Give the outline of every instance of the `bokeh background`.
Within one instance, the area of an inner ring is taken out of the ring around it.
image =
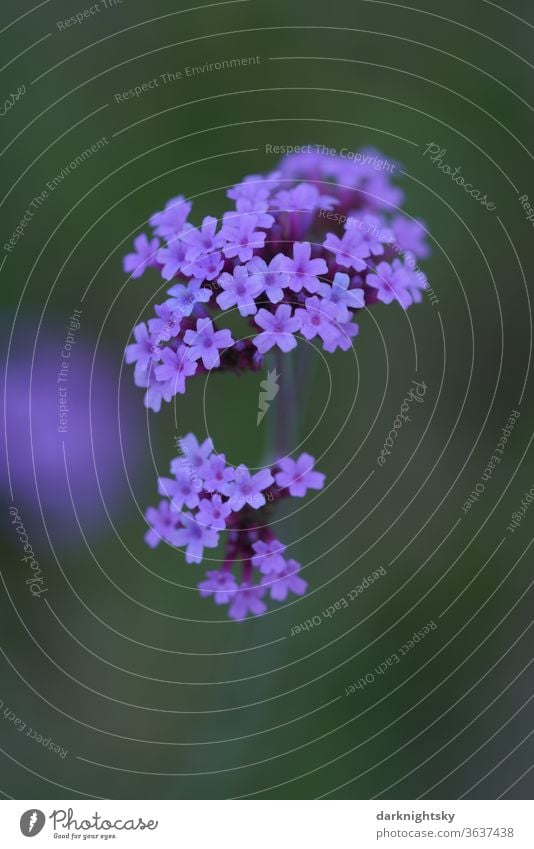
[[[532,454],[531,276],[533,232],[518,197],[534,194],[531,146],[533,4],[516,0],[504,8],[486,0],[283,2],[176,3],[102,0],[83,22],[61,31],[56,23],[90,6],[82,1],[8,2],[1,9],[2,68],[0,101],[24,87],[16,103],[1,116],[2,244],[7,243],[29,204],[75,155],[105,137],[102,147],[42,200],[13,251],[1,253],[1,340],[5,371],[2,471],[0,793],[12,798],[459,798],[531,798],[534,775],[532,724],[532,507],[513,534],[506,528],[534,481]],[[261,374],[195,379],[175,405],[148,415],[122,356],[132,328],[163,292],[157,273],[127,283],[120,260],[151,214],[178,192],[195,199],[195,220],[227,209],[226,188],[247,174],[271,171],[277,162],[265,145],[309,144],[352,149],[372,145],[402,163],[406,211],[428,223],[433,255],[423,265],[439,303],[425,302],[405,313],[399,308],[376,308],[364,318],[353,351],[318,361],[309,393],[299,392],[300,438],[328,477],[328,490],[307,500],[297,517],[280,519],[282,536],[305,567],[310,592],[258,619],[234,623],[194,589],[201,572],[168,547],[150,551],[143,543],[145,507],[156,502],[156,474],[166,472],[179,434],[210,434],[232,462],[260,463],[264,433],[255,423]],[[256,65],[175,80],[122,103],[113,96],[168,72],[242,56],[260,56]],[[81,309],[69,374],[69,432],[57,435],[57,374],[69,316]],[[426,382],[427,392],[382,470],[375,461],[412,379]],[[312,630],[291,638],[291,629],[335,602],[380,566],[388,572],[352,604]],[[45,579],[48,593],[32,598],[9,508],[16,505]],[[439,626],[397,665],[348,697],[344,689],[374,669],[431,619]],[[488,212],[422,154],[431,141],[446,149],[445,161],[465,174],[498,208]],[[520,413],[504,455],[477,504],[465,515],[462,506],[482,475],[513,409]],[[30,727],[68,752],[64,757],[27,736]]]

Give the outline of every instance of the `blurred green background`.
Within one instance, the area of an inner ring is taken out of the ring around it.
[[[306,2],[150,3],[110,3],[66,30],[56,24],[89,6],[54,0],[33,6],[25,1],[2,3],[2,101],[23,85],[26,91],[2,118],[2,243],[6,244],[31,201],[72,158],[105,136],[107,143],[47,195],[12,252],[2,251],[2,346],[11,368],[34,352],[32,425],[38,432],[52,426],[40,409],[56,405],[55,375],[69,315],[83,309],[71,371],[73,410],[63,458],[55,432],[51,466],[33,478],[26,438],[9,435],[12,497],[4,465],[0,685],[0,792],[13,798],[301,798],[330,797],[531,798],[534,752],[530,731],[532,671],[531,513],[513,534],[505,529],[533,481],[530,274],[533,238],[517,195],[534,194],[532,175],[532,3],[516,0],[504,10],[486,1],[420,0],[417,5],[370,1]],[[402,163],[406,212],[426,220],[433,254],[423,265],[440,303],[402,309],[377,307],[364,316],[353,350],[318,361],[311,392],[299,394],[303,448],[315,456],[330,485],[293,517],[280,516],[280,538],[292,541],[291,554],[305,565],[310,592],[258,619],[236,624],[194,590],[202,572],[168,547],[150,551],[143,543],[145,507],[157,503],[156,476],[166,473],[177,435],[209,433],[231,462],[260,463],[265,432],[255,424],[261,374],[193,380],[177,404],[148,415],[122,358],[131,330],[166,289],[155,272],[127,283],[120,259],[152,213],[179,192],[195,200],[193,220],[227,210],[226,188],[247,174],[269,172],[277,163],[265,146],[311,143],[351,149],[372,145]],[[90,406],[86,383],[93,354],[95,368],[113,392],[97,422],[103,461],[102,506],[85,436]],[[429,390],[383,470],[375,461],[412,379],[426,382]],[[261,56],[258,65],[182,78],[120,103],[115,95],[169,72],[242,56]],[[48,584],[47,596],[31,597],[8,507],[16,503]],[[496,203],[496,212],[488,212],[421,154],[431,141],[446,149],[446,158]],[[380,566],[388,573],[349,606],[307,633],[291,637],[291,628],[332,604]],[[521,412],[502,459],[479,502],[464,516],[461,507],[481,476],[512,410]],[[385,675],[348,697],[344,689],[374,669],[431,619],[439,626]],[[17,729],[10,713],[69,751],[63,759]],[[23,369],[14,384],[27,394],[30,372]],[[74,481],[70,500],[65,466]]]

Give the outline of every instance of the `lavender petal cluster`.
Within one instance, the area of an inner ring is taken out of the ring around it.
[[[156,412],[176,395],[185,393],[187,381],[193,376],[214,369],[239,371],[262,369],[264,354],[275,348],[287,353],[297,346],[298,337],[316,341],[325,351],[348,350],[360,327],[355,319],[361,310],[379,301],[386,304],[396,301],[404,309],[420,301],[428,281],[416,264],[429,254],[424,224],[399,213],[404,194],[383,171],[378,172],[369,163],[374,157],[361,155],[354,160],[317,153],[285,156],[274,173],[249,176],[226,192],[236,208],[226,211],[220,220],[208,215],[195,227],[189,220],[193,205],[181,195],[170,199],[164,209],[150,216],[152,235],[140,234],[134,241],[134,251],[124,257],[124,270],[137,279],[151,267],[170,283],[165,301],[154,306],[154,316],[134,329],[134,342],[126,348],[126,362],[135,363],[134,382],[145,389],[145,405]],[[246,321],[242,339],[235,339],[225,325],[225,313],[236,310]]]
[[[326,476],[314,469],[314,458],[305,452],[295,461],[287,457],[272,466],[253,473],[244,465],[234,467],[227,463],[225,455],[216,453],[209,438],[200,443],[192,433],[179,440],[180,455],[170,463],[171,478],[160,477],[158,489],[163,498],[158,507],[149,507],[145,516],[150,527],[145,536],[146,543],[153,548],[163,542],[185,551],[185,562],[199,565],[205,556],[205,550],[218,548],[223,534],[225,545],[221,566],[208,570],[198,586],[202,597],[212,597],[216,605],[227,605],[229,618],[242,621],[248,614],[258,615],[267,611],[266,599],[282,602],[291,594],[299,596],[305,593],[308,584],[299,574],[301,566],[295,559],[286,557],[286,546],[276,538],[269,526],[269,515],[275,502],[287,497],[304,497],[308,490],[321,490]]]

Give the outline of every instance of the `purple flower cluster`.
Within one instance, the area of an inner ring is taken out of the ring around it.
[[[152,235],[140,234],[134,241],[134,251],[124,258],[124,270],[136,279],[153,267],[169,285],[166,300],[154,306],[154,316],[134,327],[134,341],[126,347],[126,362],[135,363],[134,382],[145,389],[145,406],[157,412],[177,394],[185,394],[188,379],[214,369],[235,371],[260,370],[269,350],[292,351],[300,338],[320,345],[324,351],[348,350],[360,328],[355,319],[359,311],[374,304],[397,301],[404,310],[421,299],[428,282],[416,263],[429,254],[424,224],[400,214],[403,192],[370,164],[377,156],[345,157],[311,153],[286,156],[274,173],[249,176],[226,192],[235,207],[225,212],[220,221],[208,215],[195,227],[189,220],[193,204],[179,195],[149,219]],[[208,439],[200,446],[192,433],[181,441],[182,455],[171,462],[171,477],[159,479],[160,506],[148,509],[146,543],[153,548],[162,541],[185,550],[185,561],[199,564],[206,549],[218,548],[221,533],[226,534],[226,551],[221,567],[209,570],[199,587],[202,596],[213,596],[215,604],[227,604],[230,617],[237,620],[266,611],[265,597],[284,602],[289,593],[301,595],[307,590],[296,560],[285,557],[285,547],[269,529],[269,510],[281,497],[303,497],[308,489],[322,489],[325,476],[313,470],[314,458],[304,452],[296,461],[284,456],[272,467],[253,474],[243,465],[231,467]],[[232,310],[244,318],[243,338],[234,338],[224,319]]]
[[[126,362],[135,363],[135,382],[146,389],[145,405],[155,411],[178,394],[183,394],[189,377],[212,369],[261,370],[264,354],[275,347],[286,353],[296,347],[298,334],[307,340],[315,340],[325,351],[348,350],[359,329],[355,316],[361,310],[379,301],[388,304],[396,300],[404,309],[420,300],[427,281],[415,262],[428,256],[424,225],[397,212],[404,196],[385,173],[343,157],[318,154],[293,154],[282,160],[277,171],[264,176],[251,175],[226,192],[236,207],[224,213],[220,222],[209,215],[196,227],[188,220],[193,205],[182,196],[175,197],[149,219],[154,236],[140,235],[134,241],[135,251],[124,258],[124,269],[136,278],[153,266],[165,281],[172,281],[166,300],[154,306],[155,316],[134,329],[135,342],[126,348]],[[242,338],[235,340],[223,323],[226,311],[237,311],[248,323]],[[373,157],[363,156],[362,164]]]
[[[320,490],[324,483],[324,475],[314,470],[314,458],[305,452],[295,461],[285,458],[270,468],[265,468],[253,474],[243,464],[236,467],[227,464],[224,454],[215,454],[211,438],[200,444],[192,433],[179,441],[181,454],[171,462],[171,478],[159,478],[159,492],[164,498],[157,508],[150,507],[145,516],[150,527],[145,536],[146,543],[153,548],[163,541],[177,548],[184,548],[186,563],[201,563],[205,549],[218,548],[221,533],[226,533],[226,551],[221,566],[207,571],[204,579],[198,585],[202,597],[212,596],[217,605],[227,604],[229,618],[243,620],[248,613],[261,614],[267,609],[265,597],[281,602],[290,594],[303,595],[308,585],[299,575],[300,565],[295,559],[285,557],[286,546],[275,537],[267,524],[272,504],[287,496],[304,497],[309,489]]]

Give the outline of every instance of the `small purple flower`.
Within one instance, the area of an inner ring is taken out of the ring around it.
[[[215,332],[212,322],[209,318],[202,318],[197,320],[196,330],[187,330],[184,336],[185,343],[190,346],[188,355],[193,361],[201,359],[205,368],[208,369],[219,367],[220,363],[219,349],[226,349],[233,345],[234,341],[229,330],[223,329]]]
[[[217,251],[224,243],[224,239],[222,233],[216,234],[216,230],[218,221],[215,217],[207,216],[203,220],[202,225],[198,228],[191,228],[181,237],[187,246],[186,257],[188,263],[194,263],[201,257]]]
[[[253,340],[254,344],[263,355],[265,353],[276,345],[285,353],[296,347],[297,341],[293,334],[301,328],[301,318],[291,315],[291,307],[286,304],[280,304],[274,314],[263,308],[259,310],[255,316],[254,321],[263,330]]]
[[[306,581],[298,576],[300,565],[295,559],[289,559],[285,565],[285,569],[277,574],[266,575],[262,579],[262,584],[265,588],[270,587],[270,596],[273,600],[281,602],[285,601],[289,592],[301,596],[306,592],[308,585]]]
[[[251,177],[247,177],[227,192],[228,197],[236,201],[236,210],[240,213],[255,213],[257,218],[256,226],[269,229],[274,223],[274,218],[267,213],[269,206],[269,196],[271,192],[271,184],[263,178],[253,174]],[[227,219],[230,220],[231,214],[227,212]]]
[[[179,513],[182,509],[184,505],[190,509],[197,507],[199,503],[199,493],[202,489],[202,485],[201,480],[193,475],[185,468],[176,468],[174,472],[174,479],[162,477],[158,478],[158,493],[170,499],[171,505],[171,509],[175,512]]]
[[[352,344],[352,338],[359,334],[359,325],[351,320],[345,322],[335,321],[333,323],[336,333],[334,337],[324,341],[323,350],[333,354],[338,348],[344,351],[349,350]]]
[[[286,551],[286,546],[276,539],[272,539],[267,542],[260,540],[253,543],[252,547],[256,554],[252,558],[252,565],[259,569],[262,574],[280,573],[286,568],[286,561],[282,555]]]
[[[166,500],[162,500],[157,508],[149,507],[146,512],[146,519],[150,527],[144,537],[145,541],[151,548],[155,548],[162,541],[171,542],[173,534],[179,523],[179,518],[177,514],[170,509],[170,503]]]
[[[260,256],[254,256],[246,266],[253,278],[257,278],[270,302],[274,304],[278,303],[284,299],[284,289],[289,286],[290,279],[290,275],[280,270],[284,258],[283,254],[277,254],[268,265]]]
[[[288,488],[291,496],[303,497],[309,489],[320,490],[324,486],[325,474],[312,470],[315,462],[313,457],[306,453],[302,453],[296,462],[287,457],[277,463],[281,471],[276,473],[275,478],[277,485],[282,488]]]
[[[402,215],[394,218],[392,223],[395,240],[402,251],[409,251],[419,258],[424,259],[429,256],[430,250],[425,241],[426,237],[426,231],[423,222],[416,220],[410,220],[406,216]]]
[[[257,218],[256,226],[269,229],[274,224],[274,218],[267,212],[269,205],[268,198],[272,187],[260,176],[252,175],[228,191],[226,195],[236,201],[236,209],[238,213],[256,214]],[[231,213],[225,214],[225,222],[231,218]]]
[[[350,279],[348,275],[341,272],[336,272],[332,285],[322,283],[320,287],[319,292],[325,299],[336,307],[336,312],[334,317],[337,321],[344,322],[350,320],[349,309],[359,309],[365,307],[365,296],[362,288],[349,288],[350,284]]]
[[[134,239],[134,244],[135,252],[126,254],[123,259],[123,269],[126,273],[130,272],[133,279],[139,278],[147,268],[157,264],[156,255],[159,248],[159,239],[154,238],[149,241],[144,233]]]
[[[260,295],[263,290],[263,282],[255,276],[250,276],[248,270],[243,266],[236,266],[232,275],[228,273],[223,273],[218,280],[224,291],[216,297],[217,305],[226,310],[236,305],[241,316],[254,315],[257,311],[257,307],[254,299]]]
[[[204,303],[210,300],[211,294],[209,289],[202,287],[199,280],[192,280],[186,285],[179,283],[173,285],[167,292],[172,296],[173,300],[171,307],[174,311],[179,311],[182,315],[186,317],[190,316],[196,303]]]
[[[370,255],[369,247],[362,234],[359,230],[345,231],[342,239],[329,232],[322,246],[334,253],[336,262],[339,265],[346,268],[353,268],[358,271],[364,270],[367,266],[364,259]]]
[[[254,201],[246,198],[242,198],[237,201],[236,206],[236,213],[225,213],[224,217],[225,223],[230,222],[232,216],[237,214],[256,215],[256,226],[260,228],[270,229],[273,225],[275,220],[273,216],[266,211],[268,208],[268,201]]]
[[[251,586],[246,583],[242,583],[235,593],[228,612],[229,617],[238,621],[243,621],[249,612],[255,615],[262,615],[267,609],[265,603],[260,600],[265,594],[265,588],[261,586]]]
[[[387,176],[382,172],[376,172],[367,183],[365,187],[366,195],[366,199],[369,203],[388,210],[392,207],[397,207],[404,201],[404,194],[402,190],[391,184]]]
[[[254,249],[263,249],[266,236],[265,232],[255,229],[258,223],[258,217],[254,214],[241,214],[237,215],[232,213],[226,216],[222,231],[227,243],[223,249],[224,255],[228,258],[232,258],[237,257],[240,262],[246,262],[252,258]]]
[[[211,570],[206,573],[207,580],[201,582],[197,585],[200,590],[200,595],[203,599],[213,594],[216,605],[226,604],[232,599],[238,587],[237,583],[233,574],[229,571],[215,570]]]
[[[320,258],[315,259],[311,259],[311,244],[308,242],[295,242],[293,248],[293,259],[284,256],[280,264],[281,270],[290,275],[289,288],[295,292],[299,292],[304,288],[313,293],[317,291],[319,286],[319,281],[316,276],[326,274],[328,269],[325,260]]]
[[[145,323],[143,321],[134,328],[133,334],[136,341],[125,348],[125,362],[129,364],[136,362],[136,373],[147,370],[152,362],[159,358],[159,353],[154,351],[154,342],[152,337],[149,333]]]
[[[161,236],[169,241],[181,233],[192,207],[191,202],[186,201],[184,197],[180,195],[168,201],[163,211],[155,213],[149,220],[154,229],[156,234]]]
[[[180,516],[180,520],[182,527],[177,529],[172,538],[172,544],[178,547],[186,546],[186,551],[185,558],[187,563],[200,563],[202,559],[204,548],[213,548],[217,547],[219,539],[219,534],[211,528],[206,527],[201,524],[190,514],[183,512]]]
[[[358,219],[363,240],[367,243],[369,250],[372,255],[381,256],[384,252],[384,245],[388,245],[394,241],[394,235],[393,230],[386,226],[384,218],[378,215],[366,214],[360,219]],[[350,232],[349,222],[352,216],[349,216],[345,229]]]
[[[213,442],[211,438],[207,438],[200,444],[194,434],[190,433],[178,440],[178,445],[183,455],[174,459],[171,463],[171,470],[174,474],[176,469],[184,467],[195,470],[199,472],[210,459],[213,451]]]
[[[161,381],[167,381],[169,389],[175,394],[185,394],[185,382],[187,377],[194,375],[197,370],[197,364],[191,361],[187,354],[188,350],[185,345],[180,345],[176,351],[169,347],[164,348],[161,353],[161,359],[163,364],[156,367],[155,372],[156,378]]]
[[[314,296],[305,299],[305,309],[296,309],[295,314],[301,321],[301,334],[308,340],[314,339],[318,334],[323,341],[327,341],[333,338],[336,332],[335,328],[332,324],[332,319],[336,319],[338,310],[336,306],[327,300]]]
[[[205,280],[212,281],[219,275],[224,266],[224,262],[222,255],[218,250],[208,255],[202,257],[192,264],[190,270],[195,279],[200,283],[204,282]]]
[[[270,469],[263,469],[252,475],[245,465],[241,464],[235,469],[234,480],[225,483],[220,486],[220,491],[225,495],[229,497],[229,502],[233,511],[238,512],[247,504],[256,509],[265,505],[266,501],[263,491],[274,483],[274,479],[269,470]]]
[[[246,200],[255,203],[266,202],[270,192],[270,188],[264,177],[257,175],[251,175],[244,180],[227,191],[227,196],[238,203],[242,200]]]
[[[417,267],[415,255],[407,251],[404,256],[404,263],[397,259],[393,261],[393,266],[399,270],[399,274],[404,275],[404,281],[413,298],[414,302],[419,303],[422,299],[421,291],[428,287],[428,281],[426,275]]]
[[[272,200],[271,204],[273,208],[285,211],[312,211],[318,208],[330,210],[339,203],[336,198],[326,195],[321,195],[317,187],[309,183],[301,183],[292,189],[279,191]]]
[[[376,273],[369,274],[366,279],[366,284],[377,290],[377,299],[384,303],[388,304],[395,300],[405,309],[413,303],[413,299],[408,287],[409,283],[407,274],[402,264],[399,260],[394,260],[392,265],[385,262],[379,263],[376,268]]]
[[[154,311],[158,317],[149,319],[148,326],[150,333],[154,340],[153,344],[156,345],[162,342],[167,342],[179,334],[182,316],[181,312],[175,310],[175,304],[172,300],[168,300],[160,305],[154,305]]]
[[[336,158],[313,152],[289,154],[284,157],[280,164],[281,173],[286,177],[294,179],[306,179],[319,180],[324,177],[331,176],[335,176],[329,171],[332,161]]]
[[[151,409],[156,413],[160,411],[162,401],[170,402],[172,395],[170,391],[166,383],[159,382],[155,376],[153,369],[138,372],[137,367],[134,376],[135,384],[146,388],[146,392],[144,398],[144,405],[147,409]]]
[[[224,484],[234,479],[234,468],[226,464],[225,454],[213,454],[206,462],[201,465],[200,472],[204,479],[204,487],[207,492],[219,492]]]
[[[178,274],[184,268],[186,261],[186,246],[180,238],[176,238],[165,247],[160,249],[157,254],[157,260],[162,266],[161,275],[164,280],[170,280]]]
[[[226,519],[232,511],[229,502],[223,502],[220,496],[215,495],[210,500],[206,499],[200,499],[199,508],[195,518],[199,524],[221,531],[225,529],[226,525]]]

